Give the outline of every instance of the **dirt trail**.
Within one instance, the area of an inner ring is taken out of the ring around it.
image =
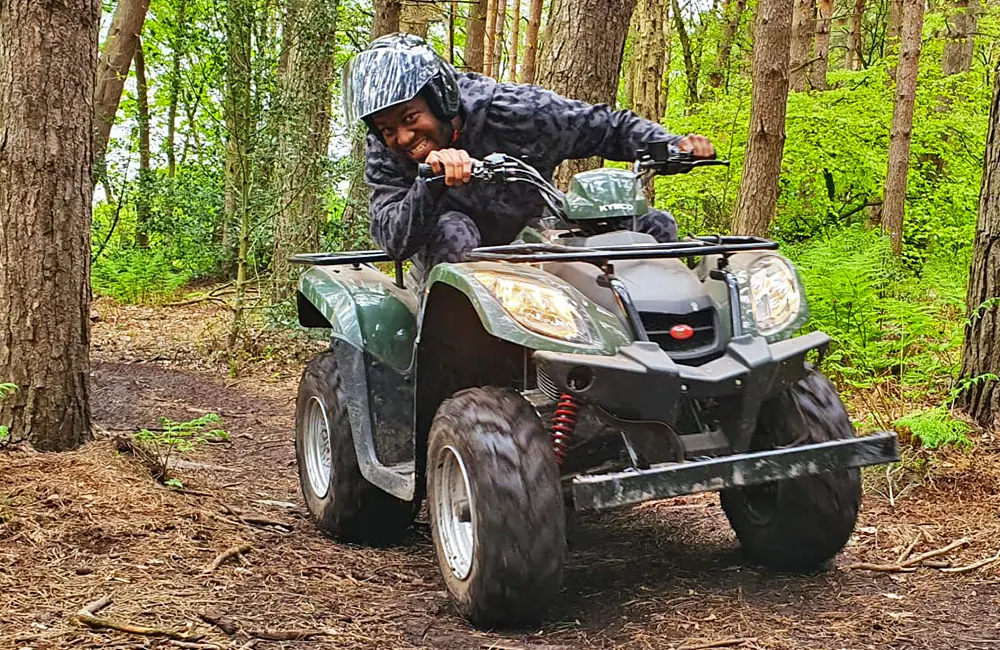
[[[298,365],[273,359],[256,365],[240,382],[229,381],[205,345],[220,314],[202,306],[158,310],[104,306],[94,332],[93,411],[100,439],[78,452],[51,456],[16,450],[0,452],[0,648],[176,648],[166,639],[83,627],[70,616],[84,605],[109,594],[113,602],[98,615],[115,621],[177,630],[196,622],[205,642],[221,648],[248,647],[246,631],[231,636],[198,619],[207,608],[233,618],[247,631],[323,630],[327,635],[296,641],[258,641],[257,648],[691,648],[715,641],[737,648],[1000,648],[1000,562],[959,574],[923,567],[910,574],[845,569],[854,562],[891,562],[921,533],[914,555],[969,536],[971,543],[941,558],[961,567],[1000,551],[1000,450],[993,441],[981,440],[974,454],[950,454],[929,478],[890,501],[884,478],[869,475],[861,519],[851,543],[829,571],[811,576],[770,575],[745,565],[715,495],[687,497],[578,519],[573,527],[563,596],[541,628],[501,634],[474,630],[456,615],[443,591],[423,515],[403,545],[381,549],[344,545],[322,536],[308,520],[298,490],[291,430]],[[178,474],[188,492],[169,491],[152,480],[143,465],[116,450],[113,436],[158,425],[161,417],[187,421],[209,412],[219,413],[232,440],[203,447]],[[221,551],[246,542],[252,549],[209,572],[203,571]],[[257,516],[279,524],[245,523]]]

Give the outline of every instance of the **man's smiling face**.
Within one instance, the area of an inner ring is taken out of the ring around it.
[[[433,113],[426,101],[421,95],[404,103],[386,109],[372,116],[374,125],[388,147],[416,162],[422,162],[432,151],[444,148],[447,144],[446,127]]]

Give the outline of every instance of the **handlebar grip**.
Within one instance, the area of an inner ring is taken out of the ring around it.
[[[429,183],[439,183],[444,181],[445,177],[444,175],[436,175],[432,166],[426,163],[418,163],[418,177],[424,179]]]

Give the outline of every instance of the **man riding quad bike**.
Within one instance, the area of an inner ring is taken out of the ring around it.
[[[377,543],[400,538],[426,497],[441,575],[459,611],[478,625],[515,624],[539,619],[559,594],[566,549],[565,510],[597,510],[697,492],[720,491],[722,505],[750,561],[779,570],[814,570],[836,555],[853,531],[860,503],[860,467],[899,459],[894,433],[858,438],[835,388],[806,359],[827,349],[829,337],[819,331],[792,338],[808,317],[799,275],[771,241],[752,237],[694,237],[678,241],[672,217],[648,207],[641,188],[654,177],[719,163],[709,142],[698,136],[676,137],[628,112],[571,101],[537,87],[499,83],[477,74],[458,74],[418,38],[395,34],[376,41],[349,64],[343,79],[348,116],[368,123],[368,165],[373,235],[385,251],[296,255],[292,260],[307,265],[297,293],[300,324],[332,330],[331,349],[312,359],[302,375],[296,409],[296,451],[304,500],[321,529],[339,539]],[[552,170],[564,159],[595,155],[634,162],[632,170],[600,169],[576,175],[565,195],[551,183]],[[416,271],[404,279],[401,262],[412,255]],[[395,261],[394,278],[373,265]]]

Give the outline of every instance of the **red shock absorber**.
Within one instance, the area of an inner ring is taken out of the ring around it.
[[[553,417],[553,444],[557,465],[561,465],[568,451],[577,424],[580,407],[579,403],[574,396],[566,393],[562,394]]]

